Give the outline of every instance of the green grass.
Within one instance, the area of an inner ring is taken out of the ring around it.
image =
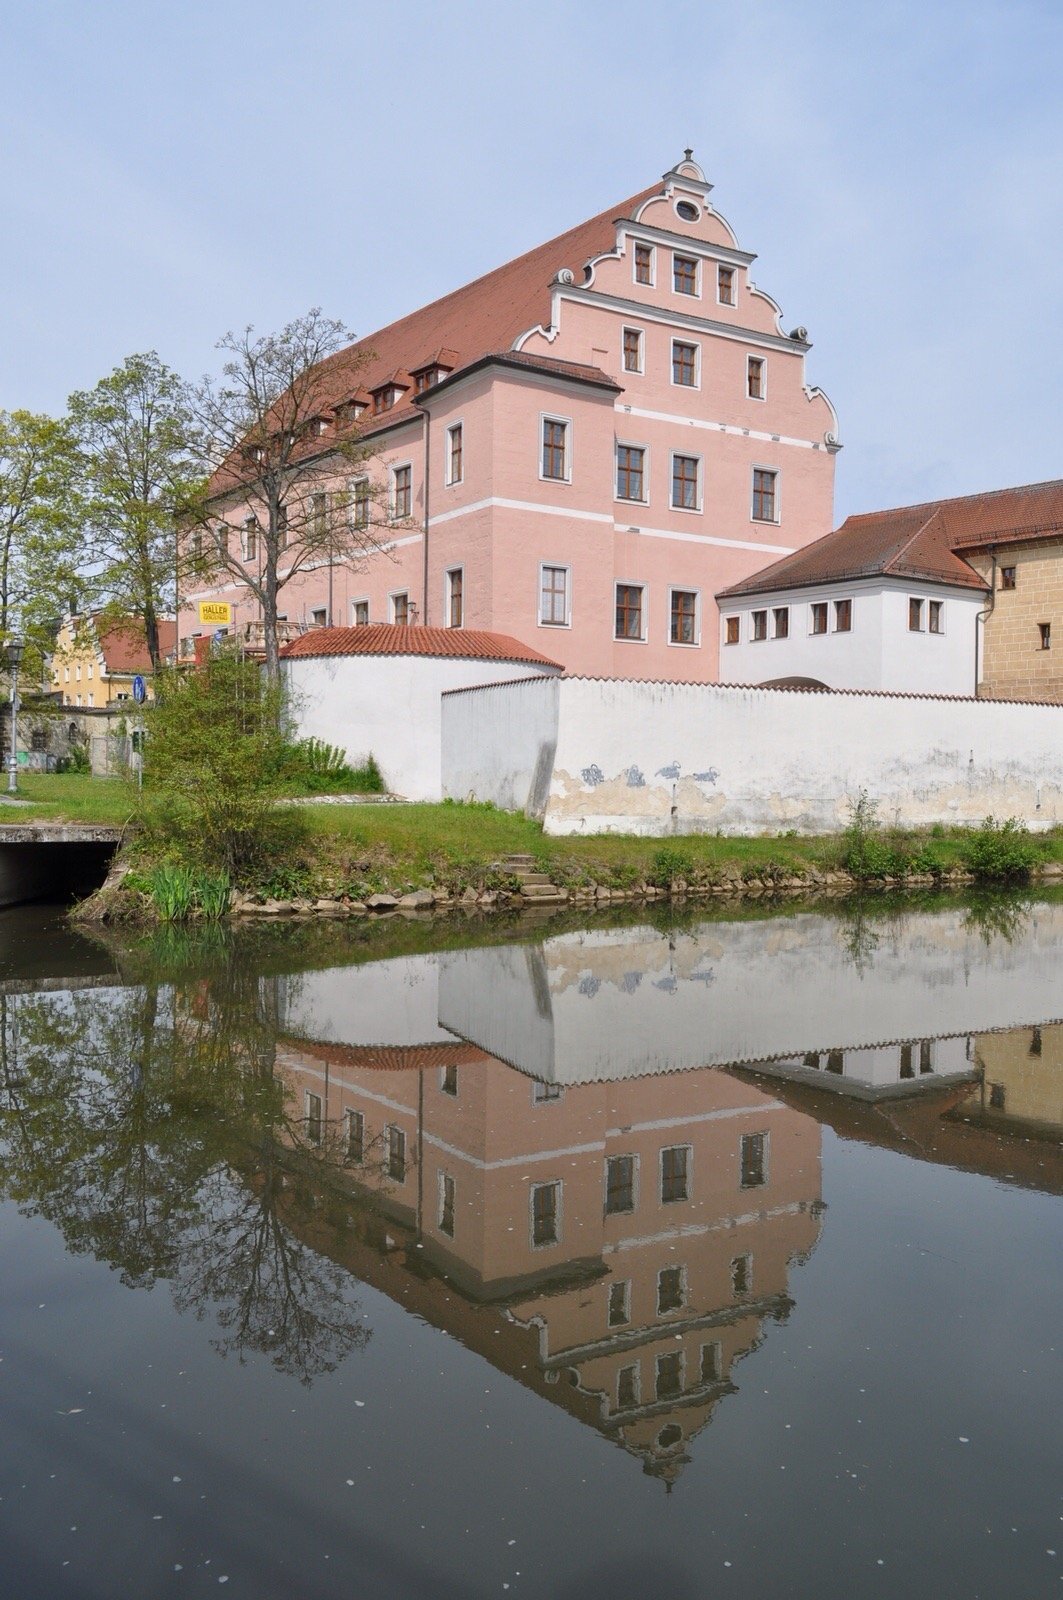
[[[125,780],[96,778],[84,773],[47,774],[19,773],[17,799],[32,802],[32,806],[21,805],[0,808],[0,823],[17,823],[35,820],[46,820],[123,825],[137,809],[136,789]]]

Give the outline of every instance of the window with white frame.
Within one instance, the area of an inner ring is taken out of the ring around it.
[[[409,624],[411,610],[408,592],[396,592],[389,597],[390,619],[393,625],[405,626]]]
[[[923,631],[924,623],[924,599],[917,597],[910,597],[908,604],[908,623],[909,631]]]
[[[740,617],[735,615],[724,618],[724,644],[729,645],[736,645],[740,643],[741,632]]]
[[[720,263],[717,268],[717,299],[719,304],[733,307],[736,303],[736,274],[733,266]]]
[[[570,575],[568,566],[542,564],[540,571],[539,622],[546,626],[566,626],[569,621],[569,597]]]
[[[625,1325],[630,1322],[630,1296],[631,1284],[630,1280],[619,1280],[609,1283],[608,1296],[607,1325],[611,1328]]]
[[[702,1344],[700,1355],[700,1377],[703,1384],[715,1383],[720,1381],[722,1377],[722,1350],[720,1341],[711,1341]]]
[[[393,1124],[386,1129],[387,1163],[387,1172],[390,1180],[397,1183],[403,1183],[406,1178],[406,1133],[401,1129]]]
[[[354,626],[364,626],[369,624],[370,616],[370,605],[368,599],[360,599],[352,602],[352,622]]]
[[[636,1158],[632,1153],[607,1158],[605,1166],[605,1215],[611,1215],[632,1212],[635,1208]]]
[[[672,459],[671,490],[671,504],[673,508],[697,511],[700,507],[700,457],[683,454],[673,454]]]
[[[256,562],[258,555],[258,539],[259,525],[256,519],[250,518],[245,524],[243,533],[244,561],[249,562]]]
[[[645,501],[645,449],[641,446],[622,444],[616,444],[616,494],[618,499],[641,502]]]
[[[633,258],[633,279],[635,283],[647,286],[653,286],[655,279],[655,254],[652,246],[638,242],[634,247]]]
[[[740,1187],[744,1189],[765,1185],[767,1178],[768,1134],[763,1132],[741,1135],[740,1146]]]
[[[672,340],[672,382],[675,386],[698,387],[698,366],[699,348],[695,343],[681,340]]]
[[[354,529],[365,529],[369,523],[370,500],[368,479],[364,477],[350,479],[348,486],[348,517],[350,526]]]
[[[453,486],[463,481],[463,423],[457,423],[447,428],[446,439],[446,483]]]
[[[834,601],[834,632],[848,632],[852,630],[852,616],[853,610],[851,598],[845,598]]]
[[[365,1139],[365,1122],[364,1115],[361,1111],[349,1109],[346,1114],[346,1159],[353,1163],[360,1164],[364,1161]]]
[[[440,1080],[439,1085],[441,1092],[456,1098],[458,1094],[458,1069],[456,1063],[448,1063],[440,1069]]]
[[[644,586],[635,584],[617,583],[615,587],[615,638],[619,640],[640,641],[644,638]]]
[[[408,463],[392,468],[391,481],[391,506],[392,516],[397,520],[410,518],[412,511],[412,467]]]
[[[311,1144],[320,1145],[322,1138],[322,1101],[320,1095],[307,1091],[305,1095],[305,1122],[307,1139]]]
[[[670,643],[681,645],[696,645],[698,641],[698,591],[672,588],[670,596],[670,628],[669,635]]]
[[[684,1268],[680,1265],[670,1265],[658,1271],[657,1310],[659,1315],[681,1309],[684,1303]]]
[[[640,1369],[638,1363],[633,1363],[620,1368],[617,1375],[617,1410],[622,1411],[637,1407],[640,1401]]]
[[[453,1176],[445,1172],[439,1172],[438,1213],[438,1225],[441,1232],[449,1237],[453,1237],[455,1232],[455,1212],[456,1184]]]
[[[641,330],[633,327],[624,327],[622,333],[622,363],[624,371],[639,374],[643,372],[644,357],[643,352],[644,337]]]
[[[567,482],[570,472],[569,423],[562,419],[543,417],[542,423],[541,476],[545,479]]]
[[[778,473],[775,469],[753,468],[752,502],[752,520],[772,522],[778,521]]]
[[[656,1356],[655,1366],[655,1396],[658,1401],[677,1397],[682,1393],[684,1385],[684,1356],[681,1350]]]
[[[826,602],[815,602],[810,605],[810,631],[812,635],[825,635],[828,631],[828,606]]]
[[[766,400],[766,361],[762,357],[750,355],[747,359],[747,396],[752,399],[759,400]]]
[[[752,632],[752,641],[757,642],[766,641],[768,637],[767,610],[763,609],[752,610],[751,616]]]
[[[789,635],[789,606],[773,607],[773,618],[774,632],[773,636],[777,639],[786,639]]]
[[[327,620],[327,609],[324,607],[313,609],[310,614],[310,622],[312,627],[322,627],[326,626]]]
[[[660,1155],[660,1197],[662,1203],[671,1203],[689,1200],[689,1187],[691,1147],[687,1145],[662,1148]]]
[[[944,631],[944,603],[939,600],[931,600],[928,604],[928,633],[941,635]]]
[[[464,579],[463,568],[457,567],[446,572],[446,625],[450,628],[461,629],[464,623]]]

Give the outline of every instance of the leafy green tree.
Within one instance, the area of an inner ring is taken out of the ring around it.
[[[35,665],[51,644],[56,624],[77,593],[84,553],[79,534],[76,443],[69,423],[24,410],[0,413],[0,634],[20,627],[33,651],[27,661]]]
[[[132,355],[91,390],[75,393],[69,400],[69,413],[79,446],[85,530],[97,589],[112,619],[135,617],[143,633],[153,668],[160,666],[159,618],[175,609],[179,582],[177,520],[192,496],[198,469],[197,435],[184,384],[153,352]]]

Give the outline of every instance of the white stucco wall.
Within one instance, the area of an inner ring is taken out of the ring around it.
[[[878,805],[881,822],[900,825],[978,824],[988,816],[1019,818],[1035,830],[1063,823],[1063,706],[878,694],[824,693],[703,685],[563,678],[554,686],[558,706],[555,760],[543,817],[547,833],[630,832],[653,836],[701,832],[728,834],[837,831],[848,823],[851,803],[864,789]],[[460,723],[448,719],[445,769],[452,770],[451,738],[458,731],[467,750],[487,749],[490,758],[467,770],[460,794],[540,814],[530,780],[532,736],[519,715],[506,711],[510,688],[461,695]],[[548,741],[545,695],[538,703],[534,742],[542,749]]]
[[[721,604],[720,682],[752,685],[792,675],[817,679],[830,687],[970,696],[974,693],[976,617],[986,601],[983,594],[924,582],[880,579],[764,594]],[[834,630],[834,601],[848,597],[852,602],[852,630],[840,633]],[[811,634],[811,604],[828,603],[828,634]],[[925,626],[929,600],[943,602],[943,633],[931,634]],[[914,633],[908,626],[908,598],[923,598],[924,629]],[[773,638],[774,607],[789,607],[789,636],[784,639]],[[767,610],[769,638],[754,642],[752,612]],[[740,643],[724,645],[727,617],[740,618]]]
[[[542,816],[553,771],[558,720],[559,678],[538,677],[500,687],[480,689],[474,692],[450,691],[442,696],[442,790],[445,797],[456,799],[489,798],[504,809],[524,811],[529,815]]]
[[[355,766],[372,752],[391,791],[411,800],[440,800],[443,796],[441,772],[441,694],[447,690],[514,679],[556,674],[552,668],[538,668],[530,664],[445,657],[356,655],[324,657],[297,657],[284,662],[295,737],[316,737],[342,748]]]

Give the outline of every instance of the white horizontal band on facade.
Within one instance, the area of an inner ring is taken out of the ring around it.
[[[758,1211],[720,1218],[711,1223],[698,1223],[684,1224],[654,1234],[625,1238],[610,1244],[603,1249],[603,1254],[619,1253],[623,1251],[704,1235],[784,1216],[800,1215],[804,1203],[796,1201]]]
[[[618,413],[643,419],[662,422],[673,425],[720,433],[740,438],[746,438],[759,442],[781,444],[798,448],[817,449],[826,448],[815,441],[750,429],[730,424],[655,411],[617,402],[615,408]]]
[[[628,525],[617,522],[613,515],[573,510],[559,506],[491,497],[430,518],[430,527],[485,509],[496,507],[613,525],[614,533],[633,533],[649,537],[761,552],[768,555],[787,555],[793,553],[793,547],[781,546],[754,541],[673,530]],[[633,510],[638,503],[632,502]]]
[[[247,590],[248,598],[255,601],[245,583],[235,577],[226,583],[210,588],[194,592],[182,597],[182,604],[186,606],[218,596],[234,589]],[[402,547],[422,543],[423,531],[418,532],[401,538],[389,540],[364,551],[350,553],[356,559],[364,559]],[[347,562],[341,553],[330,562],[327,558],[318,561],[308,562],[300,567],[297,576],[307,572],[326,569],[331,565],[335,569],[345,569]],[[291,572],[289,568],[282,570],[278,569],[278,577],[287,580]]]
[[[605,1136],[606,1140],[646,1131],[661,1131],[677,1127],[685,1127],[703,1123],[785,1110],[784,1103],[770,1098],[755,1105],[745,1105],[720,1109],[679,1118],[660,1119],[630,1124],[606,1129]]]

